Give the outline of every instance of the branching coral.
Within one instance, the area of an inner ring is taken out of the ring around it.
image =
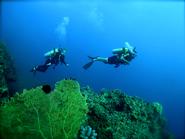
[[[21,138],[28,139],[32,138],[37,139],[73,139],[77,134],[81,124],[85,120],[88,109],[85,98],[81,95],[80,91],[80,87],[78,82],[70,80],[64,80],[57,83],[54,91],[49,94],[45,94],[40,86],[34,89],[28,90],[24,90],[22,94],[18,94],[8,102],[7,102],[2,106],[0,108],[0,116],[1,114],[0,123],[0,137],[4,139],[14,139]]]
[[[81,126],[80,137],[82,139],[96,139],[97,135],[96,131],[94,130],[89,126]]]

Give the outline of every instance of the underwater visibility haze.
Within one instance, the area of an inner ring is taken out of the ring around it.
[[[20,96],[15,97],[16,102],[33,98],[33,104],[37,104],[37,96],[41,101],[40,108],[44,115],[47,113],[44,105],[46,100],[50,101],[47,106],[52,105],[54,109],[48,114],[52,123],[52,118],[57,120],[54,110],[69,114],[64,109],[70,104],[69,110],[79,109],[76,125],[82,124],[78,119],[84,120],[84,114],[91,109],[95,110],[94,115],[96,115],[95,104],[88,103],[88,109],[83,95],[88,95],[87,102],[94,96],[92,100],[96,102],[101,99],[107,102],[111,98],[115,97],[115,104],[119,98],[128,104],[131,104],[130,100],[134,100],[147,110],[151,108],[154,114],[155,108],[158,113],[162,112],[158,108],[163,109],[163,114],[166,119],[166,128],[178,139],[185,139],[185,54],[184,1],[131,1],[117,1],[111,0],[107,1],[103,0],[97,1],[84,0],[74,1],[48,1],[17,0],[13,1],[3,0],[0,3],[0,40],[6,48],[13,62],[8,64],[14,66],[16,73],[16,81],[13,86],[12,90],[20,92],[24,89],[32,89],[24,91]],[[116,48],[121,48],[125,46],[125,42],[136,48],[137,56],[127,64],[116,67],[112,65],[97,61],[86,70],[82,67],[91,60],[87,56],[98,57],[96,56],[107,57],[113,56],[112,50]],[[55,68],[49,67],[46,72],[36,72],[35,74],[30,71],[33,67],[44,63],[45,59],[44,54],[54,48],[60,47],[65,48],[65,62],[70,65],[58,64]],[[129,138],[125,132],[123,136],[120,132],[115,135],[101,134],[100,127],[103,125],[98,125],[96,130],[92,130],[95,124],[90,114],[89,126],[80,127],[82,132],[78,133],[78,126],[70,131],[74,135],[79,133],[81,138],[85,138],[85,131],[92,131],[92,138],[98,138],[103,139],[107,136],[118,139]],[[64,96],[57,95],[60,91],[67,92],[69,97],[75,98],[70,102],[66,103],[63,108],[59,107],[55,107]],[[31,93],[27,97],[26,93],[32,92],[40,92],[42,90],[50,95],[51,99],[39,93],[35,96]],[[73,136],[66,135],[67,131],[63,130],[63,139],[72,139]],[[155,115],[150,115],[152,121],[159,120],[159,116]],[[47,134],[43,134],[41,129],[38,130],[42,138],[47,138]],[[107,92],[99,96],[90,93],[94,92],[103,92]],[[104,103],[108,108],[110,103],[101,102],[96,104],[97,107]],[[78,94],[80,92],[79,83],[82,88],[90,85],[90,88],[81,89],[82,95]],[[51,131],[51,135],[54,139],[55,132],[48,128],[43,130]],[[25,107],[32,106],[32,102],[24,102]],[[119,89],[128,95],[120,94],[120,91],[111,91],[109,90]],[[123,110],[115,105],[116,113]],[[67,128],[65,121],[59,121],[64,125],[63,129]],[[38,115],[37,107],[32,108]],[[24,131],[20,126],[16,131]],[[79,104],[72,108],[71,103]],[[74,85],[74,88],[68,89],[69,85]],[[137,97],[141,98],[148,103],[141,101]],[[124,103],[124,110],[128,110]],[[115,114],[113,112],[105,118]],[[134,115],[132,120],[138,118]],[[41,88],[36,86],[46,85]],[[107,128],[107,133],[112,131]],[[73,80],[62,80],[68,78]],[[23,108],[23,106],[18,105],[19,108]],[[23,110],[26,114],[29,111]],[[75,120],[76,116],[70,119]],[[128,96],[138,96],[132,98]],[[150,129],[151,133],[155,129]],[[45,124],[44,120],[40,122]],[[150,137],[156,139],[158,137]]]

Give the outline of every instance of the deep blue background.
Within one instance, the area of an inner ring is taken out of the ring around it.
[[[13,2],[3,1],[1,4],[1,40],[6,43],[16,65],[18,79],[17,84],[20,90],[24,88],[28,88],[45,83],[53,84],[57,81],[67,77],[74,77],[84,86],[88,85],[98,92],[102,88],[114,89],[117,88],[121,89],[129,95],[135,95],[143,98],[148,101],[159,101],[164,107],[164,113],[167,118],[170,128],[175,134],[178,139],[184,138],[185,122],[185,54],[184,29],[184,2],[157,2],[153,1],[147,2],[103,2],[85,2],[81,1],[75,2],[51,2],[47,1],[33,2],[23,2],[19,1]],[[113,66],[100,63],[95,63],[90,69],[86,71],[82,69],[82,65],[88,61],[87,55],[96,56],[110,56],[113,48],[123,47],[124,41],[128,41],[131,45],[135,46],[138,52],[138,56],[133,60],[129,66],[122,66],[116,69]],[[68,49],[66,59],[70,65],[70,67],[58,66],[55,70],[51,69],[46,73],[33,76],[29,71],[33,66],[44,62],[43,54],[49,50],[60,45]],[[66,28],[66,34],[65,39],[60,37],[56,30],[57,27],[65,16],[69,17],[70,21]]]

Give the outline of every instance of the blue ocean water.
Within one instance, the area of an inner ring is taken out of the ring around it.
[[[136,95],[148,101],[158,101],[163,105],[169,128],[175,135],[177,139],[181,139],[185,138],[185,69],[184,12],[184,1],[165,1],[161,2],[155,1],[113,1],[70,1],[32,1],[20,0],[12,2],[12,1],[5,0],[0,2],[1,6],[1,22],[0,39],[6,44],[15,64],[18,78],[17,82],[18,90],[25,88],[29,88],[45,83],[53,84],[57,81],[67,77],[71,77],[75,78],[80,82],[82,86],[91,86],[94,90],[98,91],[103,88],[112,89],[118,88],[130,95]],[[123,47],[126,40],[137,49],[138,55],[128,66],[121,66],[115,69],[112,65],[108,65],[96,62],[89,70],[85,70],[81,67],[90,60],[86,56],[101,56],[106,57],[112,55],[112,49],[116,48]],[[59,46],[67,48],[66,60],[70,67],[58,66],[54,69],[50,69],[45,73],[39,73],[35,76],[29,71],[35,65],[44,63],[44,53]]]

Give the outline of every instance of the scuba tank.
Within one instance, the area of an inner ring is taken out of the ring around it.
[[[117,49],[113,49],[112,52],[114,54],[119,54],[123,53],[124,49],[125,48],[115,48]]]
[[[112,50],[112,53],[115,54],[123,54],[125,50],[124,46],[123,48],[117,48]],[[125,46],[128,47],[126,46],[130,46],[128,42],[125,42]]]
[[[54,54],[59,52],[59,48],[56,48],[52,49],[52,50],[45,53],[44,56],[45,57],[52,57]]]
[[[125,42],[125,47],[121,48],[117,48],[112,50],[112,53],[115,54],[120,54],[124,53],[124,52],[129,50],[132,51],[133,51],[133,47],[127,42]],[[125,48],[126,48],[126,49],[125,50]]]

